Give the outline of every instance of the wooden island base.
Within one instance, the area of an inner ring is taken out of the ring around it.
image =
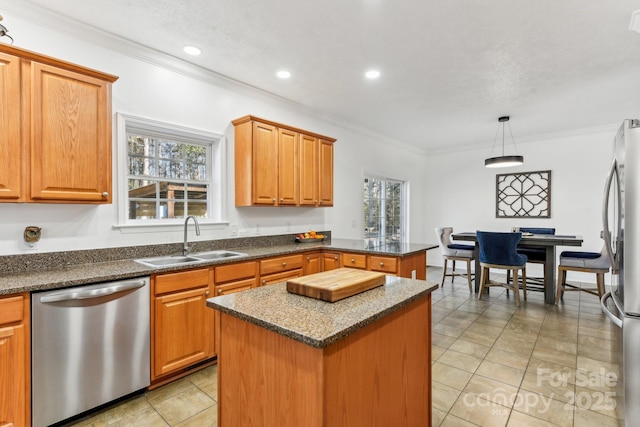
[[[324,348],[317,348],[221,312],[221,328],[218,379],[218,425],[222,427],[239,426],[276,426],[280,427],[319,426],[431,426],[431,297],[430,293]]]

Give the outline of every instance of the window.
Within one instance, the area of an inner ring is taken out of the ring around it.
[[[365,177],[364,182],[364,231],[365,241],[369,248],[384,245],[396,245],[405,240],[405,214],[406,210],[405,203],[405,182],[401,181],[383,178]]]
[[[223,200],[221,179],[223,175],[222,148],[221,135],[201,131],[130,116],[118,114],[119,147],[122,151],[119,175],[122,179],[119,214],[120,224],[146,224],[180,222],[187,216],[192,215],[202,220],[220,221]]]

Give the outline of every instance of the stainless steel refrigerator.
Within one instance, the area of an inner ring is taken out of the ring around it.
[[[640,120],[625,120],[615,136],[614,145],[614,158],[606,181],[603,206],[603,220],[604,238],[613,269],[611,290],[603,296],[601,303],[603,309],[615,324],[619,327],[617,337],[620,372],[619,384],[624,396],[624,415],[627,426],[638,425],[640,418]]]

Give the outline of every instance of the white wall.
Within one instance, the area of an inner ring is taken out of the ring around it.
[[[455,231],[474,231],[479,229],[494,231],[509,231],[513,226],[556,227],[556,234],[582,235],[584,239],[582,247],[557,247],[557,256],[563,250],[601,251],[602,241],[599,236],[602,228],[601,209],[605,178],[613,156],[613,141],[617,126],[578,131],[560,136],[536,138],[516,143],[519,154],[524,155],[524,165],[515,168],[501,169],[488,169],[484,167],[484,158],[489,157],[490,149],[480,149],[430,156],[428,160],[426,192],[428,207],[426,218],[426,227],[436,240],[432,230],[437,226],[453,226]],[[495,218],[495,175],[504,173],[534,171],[551,169],[551,218],[541,219]],[[443,265],[439,250],[430,251],[429,265]],[[541,275],[541,267],[534,265],[528,268],[528,274]],[[586,281],[595,282],[594,274],[580,277]],[[517,136],[517,121],[511,126]]]
[[[3,11],[5,25],[9,27],[16,46],[120,76],[113,86],[113,114],[119,112],[225,134],[228,142],[227,159],[227,217],[230,224],[237,224],[241,236],[295,233],[312,229],[331,230],[336,238],[360,238],[362,227],[362,173],[370,173],[408,181],[412,189],[410,218],[411,242],[425,242],[423,215],[427,208],[424,186],[426,156],[401,144],[330,118],[325,118],[302,107],[201,72],[172,59],[159,58],[177,67],[184,67],[184,72],[173,71],[143,58],[138,59],[139,49],[126,43],[114,47],[113,40],[81,31],[64,22],[54,21],[58,28],[78,33],[73,35],[52,30],[44,17],[35,11],[31,14],[10,14],[12,3],[8,3]],[[336,138],[334,157],[334,208],[235,208],[233,200],[233,127],[230,121],[247,113]],[[33,225],[43,227],[42,239],[37,250],[43,252],[177,242],[182,241],[182,228],[178,226],[141,232],[114,228],[117,220],[117,205],[88,205],[20,204],[2,203],[0,207],[0,255],[30,253],[22,241],[24,226]],[[231,236],[230,226],[202,226],[201,240],[227,238]],[[114,201],[117,200],[116,166],[114,161]],[[117,156],[114,128],[114,160]]]

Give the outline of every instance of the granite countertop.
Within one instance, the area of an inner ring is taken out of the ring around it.
[[[246,253],[247,257],[217,260],[203,261],[198,263],[167,267],[151,267],[138,263],[133,259],[164,255],[168,253],[153,253],[153,246],[141,255],[136,247],[103,249],[79,251],[82,255],[70,261],[60,253],[40,254],[36,257],[30,256],[5,256],[2,262],[16,263],[12,271],[0,274],[0,295],[45,290],[145,276],[153,274],[255,260],[267,257],[294,254],[317,249],[336,250],[396,256],[403,257],[438,246],[431,244],[403,244],[377,247],[363,240],[333,239],[327,242],[310,243],[278,242],[252,246],[250,241],[241,241],[242,245],[233,246],[234,239],[225,241],[212,241],[214,245],[228,245],[223,247],[207,247],[204,242],[193,251],[195,252],[220,249]],[[125,259],[107,260],[114,256]]]
[[[290,293],[286,289],[286,282],[207,299],[207,306],[317,348],[324,348],[354,332],[399,309],[419,298],[427,295],[438,288],[438,284],[386,275],[386,281],[384,285],[332,303]]]

